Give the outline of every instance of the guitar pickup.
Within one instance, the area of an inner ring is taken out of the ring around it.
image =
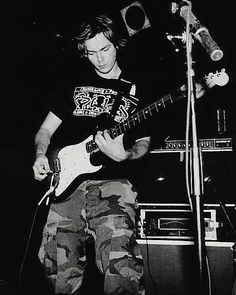
[[[54,173],[59,173],[61,170],[60,160],[57,158],[53,160],[53,169]]]

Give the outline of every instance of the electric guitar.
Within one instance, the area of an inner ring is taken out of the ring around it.
[[[91,164],[90,157],[91,155],[99,150],[94,140],[94,136],[90,135],[83,141],[77,144],[66,146],[59,150],[54,160],[54,171],[50,183],[50,191],[52,202],[59,202],[65,200],[76,188],[82,181],[81,178],[85,177],[89,178],[88,174],[93,173],[102,168],[102,165],[95,166]],[[182,85],[176,92],[175,95],[171,94],[168,94],[142,109],[122,122],[107,130],[109,134],[113,139],[116,137],[139,125],[162,110],[166,109],[170,105],[186,97],[186,86]],[[224,69],[219,72],[217,71],[215,74],[211,73],[204,77],[205,84],[205,88],[212,88],[214,85],[223,86],[228,83],[229,78]],[[205,92],[201,85],[200,88],[196,90],[196,95],[199,99]]]

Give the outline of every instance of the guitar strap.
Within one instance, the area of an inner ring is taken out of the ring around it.
[[[122,97],[122,96],[126,96],[129,95],[129,94],[132,84],[130,81],[124,80],[125,79],[119,77],[118,81],[117,94],[115,101],[113,105],[113,107],[111,111],[110,115],[113,121],[115,117],[119,107],[121,103]]]

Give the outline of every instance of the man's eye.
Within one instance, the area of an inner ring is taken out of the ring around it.
[[[90,56],[94,55],[94,52],[88,52],[89,57]]]

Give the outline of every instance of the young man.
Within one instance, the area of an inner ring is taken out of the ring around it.
[[[82,145],[85,139],[92,134],[95,151],[91,156],[97,157],[101,163],[101,167],[97,172],[84,174],[86,178],[75,177],[73,184],[77,184],[67,197],[60,201],[51,203],[46,224],[44,228],[42,242],[39,253],[40,260],[44,266],[48,278],[53,284],[56,294],[79,294],[86,265],[86,251],[85,247],[87,239],[93,237],[95,241],[95,248],[96,264],[104,276],[104,294],[146,294],[142,285],[143,269],[143,262],[141,253],[135,238],[135,211],[138,205],[137,200],[137,192],[129,177],[129,167],[133,167],[140,162],[149,151],[150,139],[147,129],[142,126],[124,132],[129,126],[123,125],[124,129],[107,129],[123,122],[140,108],[142,103],[139,93],[140,88],[138,76],[122,69],[118,62],[118,54],[125,45],[125,40],[120,38],[114,22],[105,15],[99,15],[84,23],[77,38],[79,49],[92,67],[88,66],[86,71],[78,69],[78,79],[57,93],[53,99],[47,116],[35,136],[36,158],[33,166],[34,178],[40,181],[46,178],[51,171],[48,156],[49,146],[59,142],[61,147],[71,147],[76,149],[78,142]],[[68,150],[64,165],[68,165],[67,170],[74,169]],[[74,159],[86,167],[80,148]],[[104,114],[111,119],[112,125],[100,126],[97,119],[104,124],[106,120]]]

